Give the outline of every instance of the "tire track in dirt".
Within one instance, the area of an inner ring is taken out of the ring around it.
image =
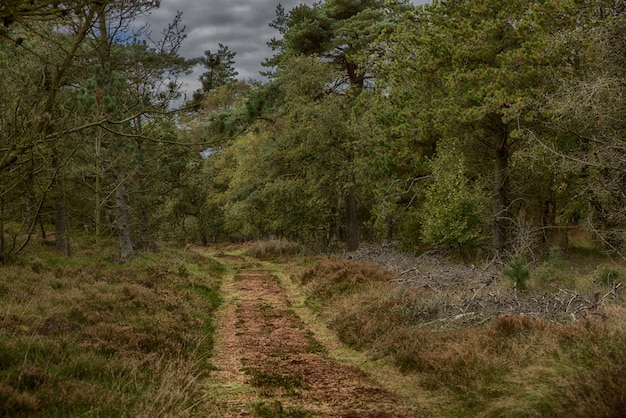
[[[270,409],[281,416],[277,411],[306,413],[315,417],[361,417],[365,418],[412,417],[397,396],[383,389],[358,369],[335,361],[326,354],[326,349],[320,344],[290,306],[286,291],[280,286],[278,280],[262,269],[252,268],[240,272],[225,279],[222,288],[225,301],[216,318],[216,339],[213,361],[217,369],[212,375],[213,387],[219,402],[223,407],[222,413],[224,417],[238,417],[255,416],[254,407]]]

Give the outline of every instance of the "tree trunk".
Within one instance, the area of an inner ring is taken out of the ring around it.
[[[354,251],[358,249],[358,227],[357,218],[356,201],[355,192],[353,187],[351,187],[347,194],[345,199],[346,209],[346,243],[348,251]]]
[[[37,215],[37,222],[39,223],[40,227],[41,237],[44,242],[47,241],[47,237],[44,224],[42,220],[40,215]]]
[[[203,246],[207,246],[208,244],[208,238],[205,230],[201,228],[200,233],[200,237],[201,243]]]
[[[119,183],[116,192],[117,219],[120,251],[120,262],[124,263],[134,256],[134,249],[130,232],[130,212],[128,204],[128,194],[125,182],[122,176],[118,174],[118,179]]]
[[[506,243],[509,228],[508,203],[508,131],[504,128],[503,136],[499,145],[496,149],[495,158],[494,183],[493,206],[493,218],[492,233],[493,231],[492,243],[494,250],[499,254],[504,250]]]
[[[59,172],[59,176],[54,180],[55,189],[53,193],[53,199],[55,231],[55,242],[56,248],[63,252],[66,256],[70,256],[69,228],[68,224],[66,203],[65,200],[65,184],[63,178],[63,174]],[[56,157],[54,157],[52,163],[57,170],[60,168],[60,164]]]
[[[102,214],[101,191],[101,176],[102,172],[101,149],[103,133],[103,129],[100,127],[97,132],[95,143],[95,206],[94,210],[95,232],[95,245],[97,254],[100,254],[100,240],[101,228]]]
[[[392,244],[394,237],[394,220],[392,215],[388,215],[386,219],[387,226],[386,233],[386,240],[388,244]]]
[[[68,229],[67,214],[66,208],[63,200],[63,196],[58,196],[55,200],[54,204],[55,236],[56,238],[55,243],[56,247],[63,252],[66,256],[70,257],[70,246]]]
[[[124,263],[134,256],[135,252],[131,238],[130,227],[130,217],[129,198],[126,183],[125,154],[123,148],[123,143],[121,138],[116,138],[116,147],[117,161],[115,170],[117,179],[116,198],[117,220],[120,254],[120,262]]]

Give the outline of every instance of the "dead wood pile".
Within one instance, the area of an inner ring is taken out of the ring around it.
[[[594,291],[580,292],[557,285],[552,285],[549,290],[541,293],[532,290],[522,291],[515,288],[511,280],[504,277],[496,266],[492,265],[483,268],[451,262],[444,257],[435,253],[428,253],[417,255],[403,252],[391,247],[378,246],[364,248],[346,255],[346,259],[372,263],[396,273],[398,277],[392,281],[397,287],[399,293],[416,293],[411,290],[420,289],[421,294],[430,295],[422,300],[407,298],[408,304],[402,308],[419,319],[422,326],[453,326],[463,324],[481,324],[503,315],[526,315],[560,323],[580,320],[592,315],[603,315],[602,307],[607,303],[623,302],[620,292],[622,283],[611,286],[599,287]]]

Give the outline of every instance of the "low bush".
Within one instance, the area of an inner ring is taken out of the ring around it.
[[[524,255],[517,255],[511,259],[507,265],[503,268],[503,274],[507,277],[512,280],[517,289],[524,290],[527,286],[527,281],[530,276],[530,272],[528,268],[528,264]]]
[[[260,259],[273,259],[278,257],[291,256],[300,254],[303,250],[301,244],[286,240],[269,240],[265,241],[258,241],[253,244],[244,251],[244,255],[254,257]]]
[[[620,280],[620,271],[616,268],[608,266],[603,266],[597,270],[594,274],[594,280],[596,283],[613,286],[618,284]]]
[[[303,285],[307,286],[309,296],[312,300],[317,299],[324,300],[349,294],[362,288],[364,284],[379,282],[386,282],[395,278],[393,273],[382,270],[374,265],[363,263],[355,263],[343,260],[326,260],[315,264],[302,273],[300,277]]]

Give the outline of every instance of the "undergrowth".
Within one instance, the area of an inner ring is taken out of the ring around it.
[[[309,301],[320,300],[327,300],[332,298],[341,297],[359,289],[370,283],[383,282],[393,279],[395,276],[389,272],[384,271],[373,265],[362,263],[355,264],[348,261],[336,260],[330,260],[325,262],[315,264],[305,271],[301,276],[301,280],[302,284],[307,285],[309,292]]]
[[[417,376],[420,386],[414,390],[421,395],[430,392],[431,416],[547,417],[558,416],[583,417],[626,417],[626,307],[618,294],[589,310],[586,316],[578,316],[576,321],[559,323],[533,316],[517,314],[491,317],[479,322],[440,326],[441,313],[457,295],[435,292],[421,286],[399,287],[387,280],[389,273],[374,269],[371,265],[343,261],[323,260],[303,273],[300,280],[307,290],[310,303],[329,323],[342,341],[377,358],[388,358],[401,372]],[[591,278],[560,255],[554,254],[531,273],[525,261],[520,258],[509,265],[507,275],[520,286],[529,287],[524,297],[535,298],[532,286],[540,284],[536,291],[545,292],[547,282],[576,291],[577,287],[588,288]],[[620,277],[618,267],[596,269],[595,280],[612,284]],[[513,286],[509,281],[501,281],[500,286]],[[495,296],[500,290],[490,289]]]
[[[253,257],[264,260],[268,260],[288,256],[293,256],[302,253],[303,247],[298,243],[291,241],[279,239],[274,239],[272,240],[267,240],[255,242],[244,251],[244,255]]]
[[[210,369],[213,330],[212,313],[220,303],[218,288],[221,271],[220,264],[197,254],[164,248],[159,253],[145,253],[123,266],[104,260],[94,260],[91,252],[78,250],[75,256],[68,258],[60,256],[51,247],[39,247],[14,266],[0,266],[0,412],[0,416],[35,416],[42,417],[92,415],[101,416],[188,416],[209,413],[212,407],[205,401],[200,381]]]

